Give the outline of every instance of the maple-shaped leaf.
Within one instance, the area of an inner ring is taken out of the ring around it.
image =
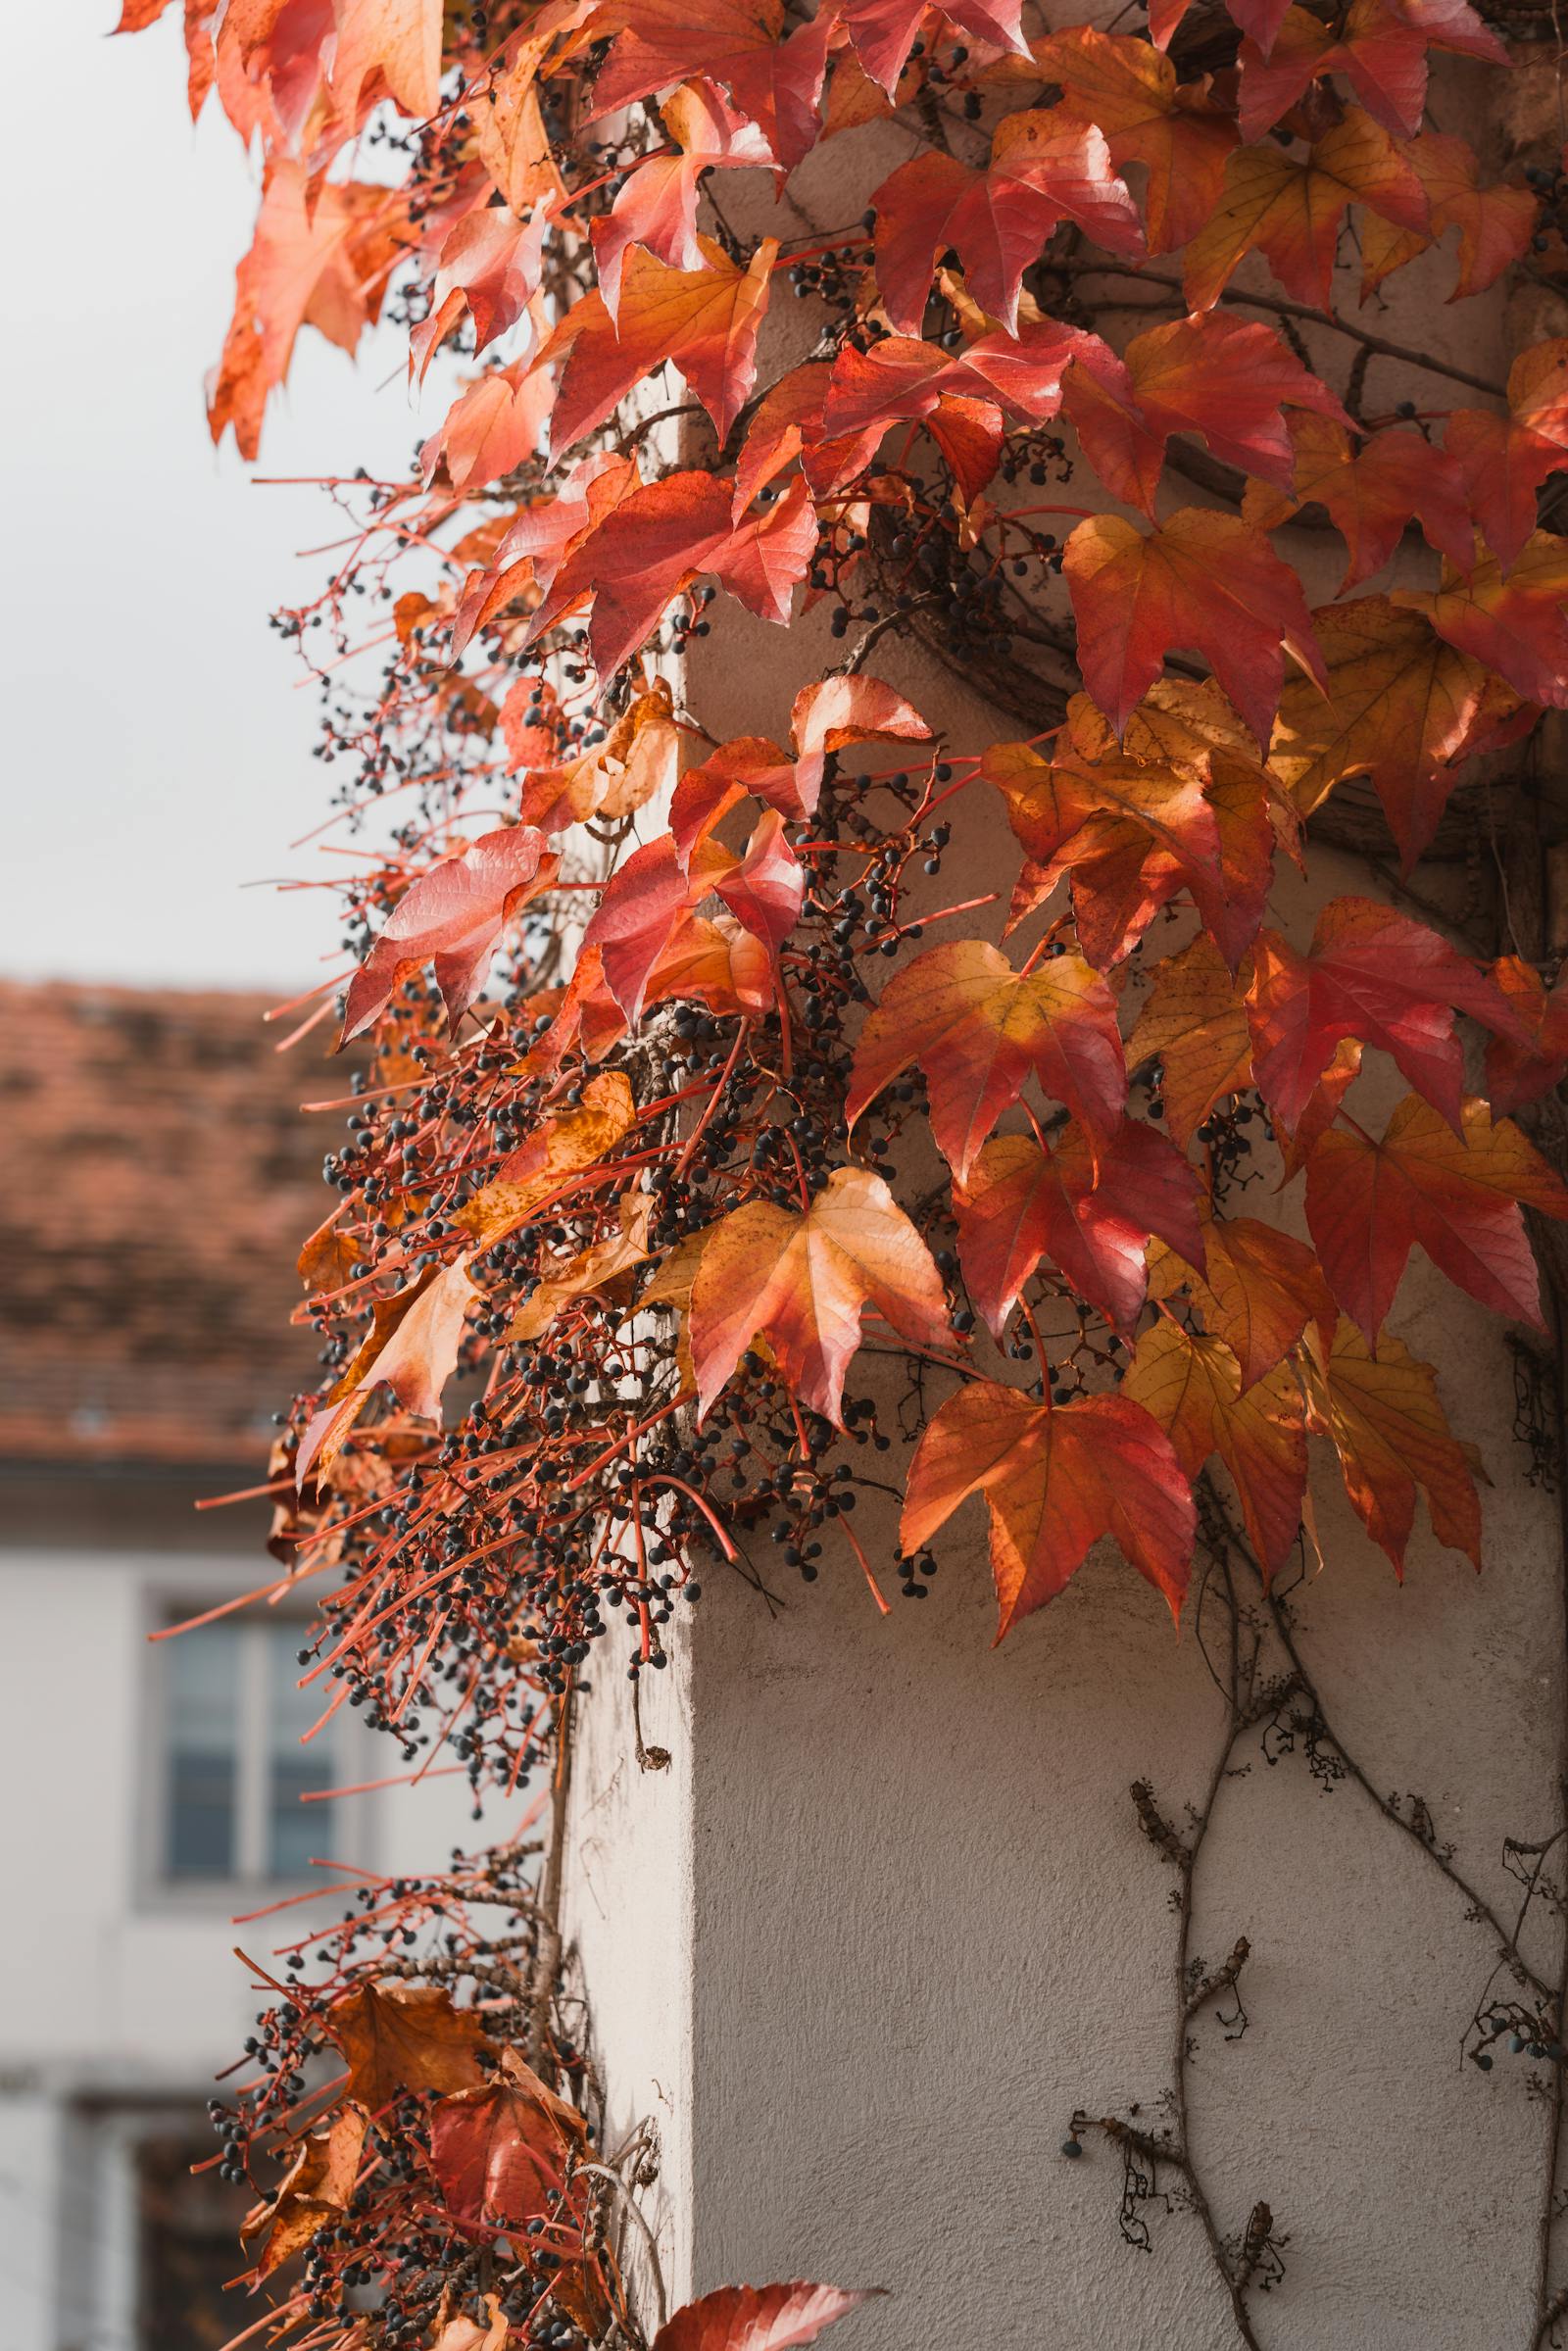
[[[822,499],[859,475],[875,454],[882,428],[879,421],[835,439],[824,432],[823,414],[835,372],[826,361],[804,364],[781,376],[755,404],[735,468],[733,509],[738,517],[750,507],[760,491],[797,460],[812,496]]]
[[[567,1258],[546,1262],[536,1287],[530,1292],[506,1332],[506,1344],[514,1345],[537,1340],[563,1311],[581,1297],[618,1297],[626,1292],[629,1274],[649,1255],[649,1229],[655,1205],[652,1195],[626,1194],[620,1199],[618,1229]]]
[[[535,172],[552,162],[551,142],[544,123],[539,87],[540,73],[560,34],[568,36],[589,13],[587,0],[551,0],[531,14],[527,31],[513,32],[493,59],[490,72],[469,81],[464,103],[474,124],[476,158],[509,210],[519,211]]]
[[[760,128],[780,164],[792,167],[801,161],[817,137],[819,100],[826,65],[830,11],[785,34],[784,0],[607,0],[594,13],[585,30],[592,39],[615,35],[610,56],[594,81],[590,117],[613,113],[694,76],[706,77],[727,92],[738,115]]]
[[[673,999],[700,1003],[720,1015],[760,1018],[777,1004],[777,967],[767,945],[724,912],[710,917],[692,915],[678,925],[649,977],[644,1003],[650,1005]]]
[[[1425,926],[1384,904],[1352,896],[1330,901],[1319,915],[1310,950],[1303,957],[1276,932],[1264,931],[1257,940],[1250,1001],[1255,1085],[1286,1127],[1295,1130],[1338,1042],[1348,1037],[1388,1052],[1407,1081],[1458,1130],[1460,1123],[1464,1054],[1453,1031],[1453,1013],[1463,1011],[1496,1033],[1519,1036],[1520,1023],[1491,978]]]
[[[782,817],[769,810],[756,827],[744,857],[736,858],[713,842],[700,842],[695,853],[684,858],[672,833],[635,850],[613,872],[584,935],[583,948],[600,954],[607,987],[629,1020],[639,1018],[652,974],[684,919],[707,895],[716,892],[743,926],[775,949],[795,924],[804,894],[805,872],[783,836]]]
[[[860,1167],[841,1167],[800,1213],[756,1200],[732,1212],[710,1230],[692,1290],[689,1340],[704,1417],[759,1333],[768,1340],[783,1380],[805,1404],[839,1425],[844,1376],[861,1341],[861,1314],[871,1305],[897,1333],[920,1346],[941,1349],[954,1345],[941,1277],[920,1235],[898,1205],[884,1180]]]
[[[1086,756],[1071,739],[1050,759],[1026,743],[995,743],[981,758],[979,773],[1004,795],[1011,830],[1037,865],[1047,866],[1099,811],[1140,827],[1191,866],[1219,873],[1219,832],[1203,780],[1194,773],[1122,756],[1114,740],[1096,747],[1095,756]]]
[[[1435,592],[1396,590],[1392,601],[1401,609],[1426,613],[1439,636],[1498,673],[1523,699],[1556,709],[1568,706],[1568,539],[1539,530],[1530,538],[1505,577],[1494,557],[1478,562],[1469,577],[1450,577]]]
[[[551,223],[551,204],[561,185],[555,173],[540,172],[528,219],[522,220],[509,208],[484,205],[462,216],[442,244],[428,298],[428,316],[410,335],[410,369],[421,379],[438,345],[467,317],[472,320],[474,353],[478,353],[521,319],[539,287],[545,237]]]
[[[1067,377],[1065,406],[1089,461],[1112,494],[1152,515],[1169,436],[1181,433],[1200,434],[1216,457],[1274,482],[1290,481],[1294,448],[1281,408],[1316,411],[1326,429],[1348,419],[1337,398],[1264,326],[1205,312],[1151,329],[1128,343],[1120,371],[1099,359],[1075,364]]]
[[[1061,1406],[1039,1405],[1014,1390],[978,1380],[960,1389],[928,1422],[912,1458],[899,1531],[906,1554],[921,1549],[968,1496],[983,1493],[990,1518],[990,1555],[999,1607],[999,1642],[1016,1623],[1059,1594],[1097,1541],[1111,1536],[1129,1561],[1160,1592],[1177,1619],[1187,1588],[1196,1518],[1191,1487],[1162,1429],[1141,1405],[1118,1394],[1091,1396]]]
[[[1214,1218],[1203,1226],[1204,1255],[1201,1272],[1159,1249],[1150,1250],[1150,1296],[1164,1299],[1184,1286],[1201,1314],[1206,1333],[1224,1342],[1237,1361],[1243,1385],[1249,1388],[1280,1364],[1311,1324],[1320,1328],[1327,1344],[1339,1314],[1313,1250],[1293,1237],[1255,1218]]]
[[[1079,949],[1097,968],[1106,969],[1131,952],[1156,910],[1185,886],[1229,958],[1239,960],[1264,910],[1275,844],[1261,770],[1223,759],[1209,772],[1129,758],[1087,697],[1074,697],[1100,729],[1097,741],[1079,717],[1050,761],[1026,745],[997,744],[983,757],[980,773],[1004,794],[1011,828],[1028,855],[1009,907],[1008,930],[1048,900],[1063,874],[1071,876]]]
[[[694,845],[747,796],[760,800],[784,816],[800,819],[815,812],[827,759],[858,743],[930,743],[930,726],[906,699],[879,679],[858,672],[809,684],[797,695],[790,714],[793,755],[767,737],[740,737],[725,743],[682,777],[670,804],[671,832],[682,861],[689,860]]]
[[[874,191],[876,279],[887,317],[901,334],[918,335],[938,257],[950,246],[957,253],[969,292],[985,312],[1016,333],[1020,280],[1063,220],[1072,220],[1094,243],[1120,254],[1141,254],[1145,245],[1137,209],[1123,181],[1115,175],[1104,137],[1094,125],[1064,123],[1053,113],[1028,111],[1004,117],[995,134],[990,168],[977,173],[951,155],[930,148],[901,167]]]
[[[1487,62],[1507,63],[1506,48],[1463,0],[1352,0],[1334,24],[1325,23],[1302,6],[1290,7],[1266,53],[1249,36],[1241,44],[1240,129],[1245,140],[1258,142],[1305,94],[1314,80],[1343,73],[1367,113],[1388,131],[1409,137],[1419,130],[1426,100],[1430,49],[1461,53]]]
[[[720,246],[700,238],[702,267],[674,269],[639,245],[626,252],[619,275],[617,304],[613,317],[598,288],[570,308],[541,357],[541,365],[565,353],[551,419],[551,452],[556,454],[598,427],[631,392],[666,362],[675,367],[708,412],[722,441],[755,382],[757,338],[767,305],[778,241],[764,238],[744,269],[731,262]]]
[[[444,1986],[403,1983],[384,1984],[371,1980],[360,1984],[333,2002],[323,2018],[326,2032],[350,2067],[350,2094],[372,2115],[404,2091],[433,2092],[441,2096],[482,2084],[480,2054],[487,2040],[482,2017],[473,2009],[458,2009]]]
[[[1385,1333],[1374,1350],[1349,1319],[1341,1317],[1330,1349],[1312,1343],[1303,1353],[1303,1368],[1309,1429],[1329,1437],[1336,1446],[1348,1495],[1373,1540],[1386,1551],[1401,1580],[1418,1487],[1426,1495],[1434,1533],[1442,1543],[1462,1551],[1480,1568],[1481,1517],[1474,1478],[1465,1448],[1452,1436],[1437,1395],[1435,1369],[1410,1355],[1403,1344]]]
[[[492,368],[470,380],[419,450],[420,473],[426,485],[436,484],[471,494],[537,458],[551,404],[551,382],[529,356],[502,367]]]
[[[651,156],[632,171],[622,183],[610,213],[594,218],[591,227],[597,284],[612,318],[617,311],[623,260],[629,246],[640,246],[673,269],[689,272],[701,268],[705,254],[696,226],[700,179],[709,169],[767,167],[775,162],[762,132],[728,107],[717,89],[705,79],[684,83],[659,110],[674,146],[674,153]]]
[[[896,96],[899,79],[927,12],[927,0],[840,0],[838,13],[866,74],[891,97]],[[943,10],[951,24],[978,41],[1024,55],[1028,53],[1020,28],[1021,0],[956,0]]]
[[[312,1415],[301,1438],[295,1467],[298,1484],[324,1480],[377,1386],[388,1386],[410,1414],[440,1423],[442,1391],[455,1370],[466,1317],[477,1295],[461,1258],[443,1267],[427,1267],[409,1287],[374,1306],[372,1327],[319,1409]]]
[[[1460,410],[1450,414],[1445,432],[1445,448],[1459,477],[1461,491],[1501,567],[1509,568],[1537,527],[1537,493],[1544,480],[1568,467],[1568,340],[1557,338],[1524,350],[1514,362],[1508,379],[1508,415],[1502,417],[1490,411]]]
[[[1054,417],[1060,408],[1065,373],[1070,362],[1109,351],[1099,339],[1082,329],[1047,320],[1024,323],[1016,337],[999,331],[979,337],[958,354],[907,337],[886,337],[864,353],[847,344],[835,361],[822,415],[824,432],[830,437],[851,436],[903,420],[925,419],[937,414],[944,399],[955,396],[990,400],[1018,419],[1037,423]]]
[[[1327,308],[1341,228],[1347,207],[1355,202],[1384,217],[1412,237],[1424,236],[1429,216],[1428,194],[1412,164],[1387,132],[1363,111],[1351,106],[1300,161],[1271,142],[1240,147],[1228,159],[1222,194],[1208,220],[1187,248],[1183,282],[1193,310],[1211,308],[1247,253],[1260,250],[1286,290],[1299,300]]]
[[[1461,137],[1432,131],[1406,142],[1403,151],[1428,198],[1429,222],[1402,221],[1393,208],[1382,206],[1362,224],[1363,299],[1397,269],[1451,230],[1458,230],[1459,268],[1450,302],[1487,290],[1528,249],[1538,217],[1540,203],[1530,187],[1507,183],[1484,183],[1475,150]]]
[[[631,492],[573,542],[529,624],[530,641],[591,601],[590,645],[601,679],[607,679],[645,642],[671,601],[701,572],[710,572],[757,616],[782,623],[788,619],[794,590],[807,574],[817,537],[816,514],[803,481],[793,481],[781,498],[756,515],[734,519],[728,484],[705,470],[673,473]]]
[[[560,865],[542,833],[527,826],[501,828],[481,837],[460,855],[443,860],[410,884],[348,988],[339,1048],[370,1026],[406,979],[432,963],[454,1035],[466,1009],[479,994],[503,929],[519,909],[553,882]]]
[[[1561,970],[1548,993],[1539,971],[1515,956],[1505,956],[1493,965],[1493,977],[1520,1020],[1529,1042],[1498,1036],[1489,1037],[1486,1060],[1487,1091],[1494,1112],[1499,1115],[1520,1109],[1557,1087],[1568,1067],[1568,968]]]
[[[1192,1479],[1216,1452],[1230,1475],[1266,1584],[1287,1558],[1298,1533],[1307,1472],[1305,1418],[1300,1387],[1291,1370],[1281,1365],[1246,1388],[1235,1353],[1221,1339],[1190,1332],[1163,1315],[1140,1338],[1119,1394],[1142,1405],[1166,1433],[1183,1471]]]
[[[1167,651],[1177,647],[1200,653],[1259,742],[1266,742],[1280,697],[1287,652],[1321,684],[1325,675],[1298,578],[1259,535],[1235,516],[1186,507],[1147,533],[1120,515],[1094,515],[1078,523],[1067,544],[1064,565],[1078,626],[1078,660],[1089,694],[1120,733],[1141,697],[1160,675]]]
[[[651,2351],[800,2351],[879,2289],[852,2290],[798,2280],[760,2287],[737,2285],[721,2287],[677,2310],[660,2329]]]
[[[959,1259],[970,1296],[995,1336],[1000,1336],[1024,1285],[1043,1257],[1049,1259],[1076,1293],[1130,1338],[1147,1292],[1146,1244],[1156,1234],[1186,1258],[1202,1260],[1199,1176],[1173,1145],[1148,1125],[1125,1119],[1097,1156],[1085,1132],[1071,1123],[1048,1150],[1024,1135],[993,1138],[979,1153],[965,1183],[955,1191]]]
[[[567,2160],[587,2150],[587,2127],[582,2116],[545,2084],[514,2049],[506,2050],[501,2078],[442,2098],[430,2114],[430,2167],[449,2211],[462,2222],[522,2226],[548,2212],[563,2186]]]
[[[1436,1265],[1460,1287],[1491,1308],[1543,1328],[1538,1265],[1526,1231],[1521,1202],[1549,1217],[1568,1218],[1568,1191],[1510,1119],[1494,1120],[1485,1101],[1466,1100],[1458,1132],[1430,1104],[1413,1094],[1398,1103],[1380,1142],[1360,1130],[1336,1127],[1318,1139],[1306,1165],[1306,1217],[1325,1274],[1342,1307],[1372,1341],[1386,1320],[1412,1246],[1419,1245]]]
[[[1098,1142],[1106,1139],[1118,1122],[1127,1091],[1114,998],[1104,980],[1079,955],[1066,952],[1021,973],[990,943],[972,939],[945,943],[922,954],[890,982],[860,1032],[845,1110],[851,1129],[876,1094],[917,1064],[927,1077],[933,1137],[961,1183],[983,1143],[1032,1072],[1047,1095],[1066,1104]]]
[[[330,75],[333,97],[342,115],[352,122],[357,119],[362,87],[367,78],[379,73],[391,97],[409,115],[420,119],[435,114],[439,99],[443,23],[443,0],[331,0],[335,31]]]
[[[255,2276],[264,2279],[308,2244],[326,2227],[338,2224],[347,2212],[357,2183],[369,2114],[363,2105],[349,2102],[328,2122],[309,2132],[271,2200],[252,2208],[241,2225],[240,2235],[245,2240],[266,2231],[266,2238],[256,2263]]]
[[[1156,1055],[1161,1065],[1160,1089],[1166,1120],[1177,1143],[1186,1148],[1215,1102],[1251,1085],[1251,1038],[1245,998],[1214,942],[1201,930],[1187,947],[1157,964],[1152,988],[1142,1008],[1126,1049],[1129,1068]]]
[[[1468,569],[1474,557],[1474,535],[1460,469],[1448,453],[1433,448],[1418,431],[1387,427],[1356,443],[1344,426],[1324,416],[1300,415],[1289,420],[1293,452],[1289,488],[1281,490],[1250,482],[1242,507],[1245,518],[1259,529],[1273,530],[1311,501],[1321,504],[1347,543],[1348,564],[1342,587],[1353,586],[1384,566],[1411,519],[1418,520],[1429,543],[1460,569]]]
[[[394,190],[368,182],[332,182],[313,188],[306,167],[285,157],[270,163],[251,248],[236,268],[234,312],[217,370],[208,387],[208,421],[215,444],[230,426],[242,458],[257,457],[264,411],[270,393],[285,379],[298,333],[307,323],[352,355],[365,328],[374,321],[393,267],[410,240],[406,203]]]
[[[1311,616],[1328,674],[1327,697],[1309,680],[1294,678],[1286,682],[1268,758],[1271,765],[1305,817],[1344,780],[1365,772],[1383,805],[1406,872],[1432,840],[1465,759],[1488,747],[1519,708],[1516,695],[1477,658],[1446,642],[1423,614],[1402,609],[1387,596],[1373,596],[1316,609]]]
[[[521,820],[551,834],[596,814],[614,822],[631,814],[657,796],[668,796],[678,771],[679,740],[668,683],[657,678],[646,693],[635,696],[597,745],[561,764],[540,764],[558,749],[555,732],[527,721],[528,697],[536,690],[530,681],[519,680],[501,707],[501,725],[508,749],[508,772],[526,771],[517,806]]]
[[[1144,39],[1106,33],[1089,25],[1072,25],[1034,43],[1033,56],[1043,77],[1061,85],[1058,112],[1072,120],[1094,123],[1105,136],[1111,162],[1118,168],[1133,161],[1146,167],[1144,198],[1149,251],[1156,256],[1186,244],[1208,217],[1220,194],[1227,157],[1238,141],[1234,117],[1217,105],[1200,83],[1180,84],[1172,62]]]
[[[584,1084],[581,1101],[545,1119],[502,1163],[498,1174],[453,1214],[453,1221],[484,1249],[513,1230],[582,1172],[603,1160],[635,1123],[636,1113],[630,1084],[623,1070],[597,1073]]]

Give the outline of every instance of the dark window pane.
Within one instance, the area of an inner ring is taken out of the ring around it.
[[[287,1878],[304,1875],[312,1858],[329,1851],[333,1810],[329,1803],[302,1803],[303,1793],[331,1784],[330,1733],[324,1732],[305,1747],[298,1741],[318,1718],[331,1691],[318,1683],[299,1689],[298,1627],[274,1625],[269,1628],[269,1754],[268,1871],[272,1877]]]
[[[168,1865],[173,1877],[231,1877],[236,1871],[237,1732],[239,1690],[239,1637],[233,1628],[218,1624],[177,1636],[167,1647],[168,1673],[170,1780],[167,1830]]]

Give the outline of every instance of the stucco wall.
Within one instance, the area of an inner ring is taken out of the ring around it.
[[[864,2350],[1221,2351],[1235,2332],[1195,2215],[1147,2207],[1152,2252],[1119,2239],[1120,2163],[1095,2136],[1077,2163],[1058,2152],[1074,2107],[1160,2122],[1173,2036],[1171,1874],[1140,1832],[1127,1788],[1146,1777],[1172,1818],[1200,1796],[1221,1732],[1221,1707],[1191,1630],[1174,1637],[1162,1602],[1114,1557],[1098,1553],[1061,1599],[996,1648],[979,1505],[948,1529],[933,1595],[881,1619],[847,1554],[806,1592],[763,1543],[755,1562],[777,1603],[716,1565],[649,1705],[672,1770],[637,1771],[624,1692],[605,1662],[578,1760],[573,1914],[617,2115],[655,2114],[672,2159],[660,2218],[671,2291],[800,2274],[894,2290],[844,2329]],[[1258,2198],[1270,2203],[1287,2272],[1254,2322],[1271,2351],[1527,2351],[1533,2330],[1547,2122],[1519,2059],[1482,2075],[1460,2051],[1494,1952],[1458,1894],[1350,1782],[1325,1788],[1298,1752],[1270,1763],[1259,1733],[1242,1741],[1199,1866],[1194,1948],[1212,1964],[1248,1935],[1247,2034],[1230,2043],[1205,2016],[1191,2079],[1191,2136],[1224,2231],[1240,2233]],[[1556,1499],[1526,1485],[1504,1333],[1416,1259],[1400,1293],[1394,1327],[1438,1368],[1446,1405],[1487,1460],[1485,1575],[1419,1535],[1402,1589],[1349,1512],[1331,1461],[1317,1461],[1313,1502],[1327,1569],[1298,1595],[1301,1646],[1331,1717],[1378,1790],[1423,1796],[1438,1839],[1506,1917],[1517,1894],[1501,1845],[1554,1830],[1564,1632]],[[713,733],[782,732],[793,688],[840,655],[817,618],[784,638],[729,611],[697,661],[690,699]],[[1408,269],[1369,323],[1501,378],[1509,329],[1500,301],[1446,309],[1451,253]],[[785,235],[851,221],[907,142],[888,132],[834,143],[798,174]],[[871,662],[963,746],[1027,731],[970,699],[959,680],[890,638]],[[1304,942],[1321,898],[1381,888],[1361,861],[1320,851],[1310,896],[1283,873],[1276,917]],[[1010,880],[1012,851],[958,831],[940,885],[949,899]],[[1439,124],[1487,136],[1483,77],[1446,71],[1434,82]],[[1343,558],[1322,533],[1297,542],[1312,593],[1332,593]],[[1433,391],[1396,364],[1377,362],[1372,406]],[[875,1565],[892,1560],[892,1526],[862,1506],[856,1523]],[[1425,580],[1430,561],[1408,541],[1377,587]],[[1363,1081],[1374,1119],[1401,1090],[1384,1068]],[[1315,335],[1314,360],[1341,382],[1350,347]],[[1299,1217],[1268,1186],[1248,1193],[1247,1213]],[[1210,502],[1172,479],[1166,505]],[[1538,1965],[1555,1965],[1546,1921]]]

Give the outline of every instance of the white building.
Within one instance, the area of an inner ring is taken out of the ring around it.
[[[318,1708],[296,1689],[300,1618],[253,1609],[166,1643],[147,1636],[268,1579],[266,1501],[198,1514],[195,1499],[262,1482],[273,1409],[315,1366],[310,1334],[289,1332],[291,1257],[325,1199],[311,1174],[340,1122],[297,1118],[301,1098],[346,1091],[343,1063],[324,1069],[317,1051],[275,1058],[254,998],[0,987],[0,1613],[7,1669],[0,1869],[12,1929],[0,1937],[0,2351],[205,2351],[251,2322],[256,2310],[220,2287],[242,2266],[234,2232],[246,2193],[188,2168],[218,2153],[203,2108],[216,2073],[236,2059],[259,2002],[233,1945],[265,1957],[342,1901],[233,1926],[231,1920],[332,1876],[311,1866],[319,1856],[369,1870],[438,1863],[468,1824],[450,1783],[304,1804],[305,1792],[382,1777],[398,1758],[343,1709],[320,1740],[299,1746]]]

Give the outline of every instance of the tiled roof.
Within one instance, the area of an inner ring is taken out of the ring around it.
[[[301,1117],[300,1101],[347,1093],[346,1067],[323,1063],[319,1030],[280,1056],[261,1019],[270,1000],[261,996],[0,982],[0,1459],[153,1464],[264,1462],[271,1413],[316,1372],[316,1340],[287,1320],[302,1294],[292,1266],[301,1241],[330,1205],[319,1180],[320,1157],[343,1133],[339,1116]]]

